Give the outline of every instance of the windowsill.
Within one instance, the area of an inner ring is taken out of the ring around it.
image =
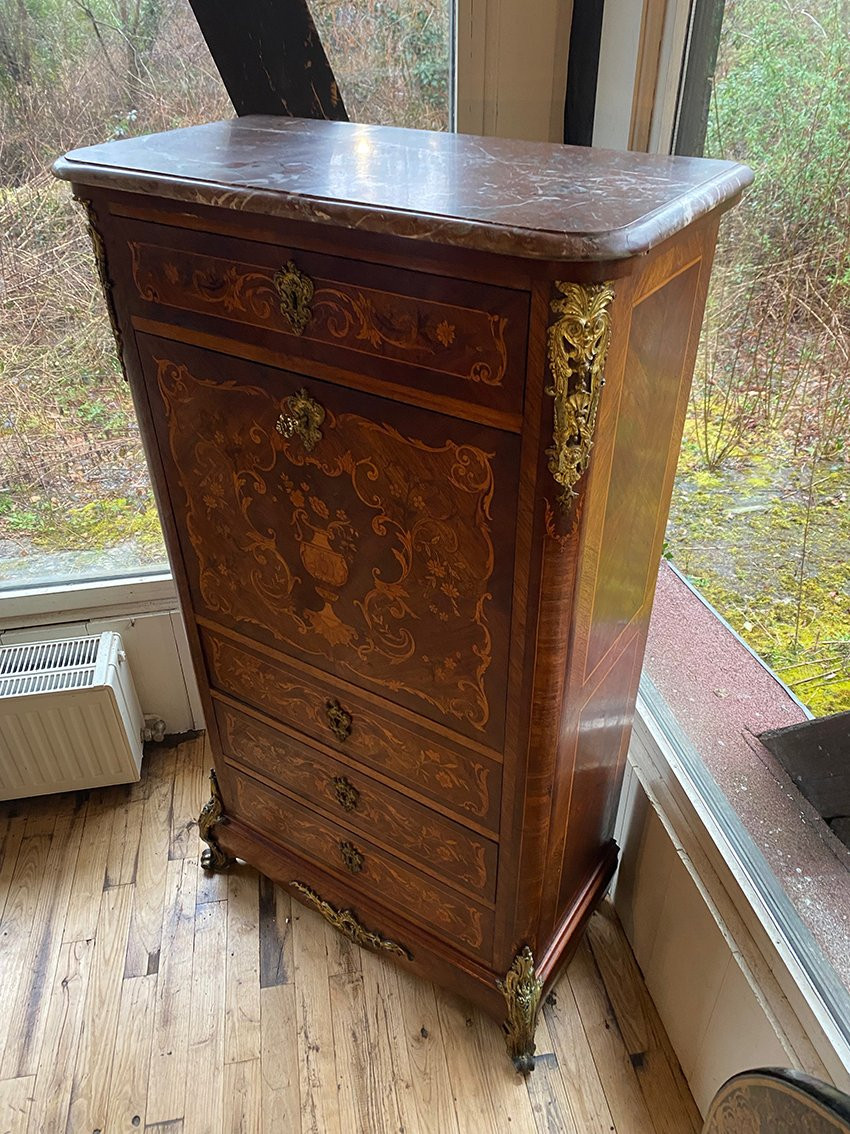
[[[850,981],[850,850],[843,845],[797,789],[780,764],[757,739],[760,732],[803,721],[811,714],[676,571],[664,562],[660,573],[646,655],[639,712],[681,758],[687,791],[718,818],[728,837],[721,850],[733,871],[748,873],[770,914],[772,939],[780,936],[809,979],[817,997],[844,1033]]]
[[[176,586],[169,571],[89,582],[65,583],[0,591],[0,631],[81,621],[107,616],[120,617],[176,609],[178,603]]]

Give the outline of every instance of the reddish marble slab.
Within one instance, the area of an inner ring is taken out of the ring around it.
[[[633,153],[340,122],[251,116],[81,148],[60,159],[54,167],[58,176],[79,183],[295,219],[313,221],[535,259],[615,260],[641,254],[713,209],[730,205],[753,178],[748,167],[724,161]]]

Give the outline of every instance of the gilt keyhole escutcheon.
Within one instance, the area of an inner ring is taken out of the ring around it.
[[[311,279],[296,266],[293,260],[289,260],[283,268],[276,272],[273,278],[274,286],[279,296],[281,312],[288,321],[295,334],[302,335],[312,316],[311,304],[314,294],[314,285]]]
[[[332,782],[336,799],[345,811],[350,812],[355,810],[359,801],[360,791],[344,776],[342,777],[335,777]]]
[[[339,741],[343,742],[351,735],[353,720],[352,715],[346,710],[342,708],[338,700],[333,699],[326,702],[325,709],[329,727]]]
[[[347,869],[352,873],[358,873],[362,870],[364,861],[363,855],[355,845],[348,841],[341,841],[339,845],[342,858]]]

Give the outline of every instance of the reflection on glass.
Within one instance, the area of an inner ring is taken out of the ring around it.
[[[140,573],[168,566],[129,392],[120,374],[81,210],[71,202],[67,184],[54,182],[48,170],[56,155],[81,145],[231,116],[232,109],[188,5],[141,0],[103,22],[91,8],[47,0],[37,6],[19,5],[5,30],[0,69],[0,588]],[[451,0],[423,4],[405,0],[361,0],[348,4],[320,0],[311,6],[353,120],[445,129],[449,126]]]
[[[453,0],[351,0],[347,3],[336,0],[311,0],[310,8],[352,121],[447,131],[451,124],[451,96]]]
[[[724,220],[694,380],[694,389],[668,534],[668,553],[746,640],[817,715],[850,709],[850,241],[850,7],[830,0],[776,4],[769,0],[736,0],[726,6],[706,147],[707,155],[746,161],[755,169],[755,183],[742,205]]]
[[[4,50],[0,55],[0,505],[0,588],[143,573],[168,566],[129,392],[121,376],[98,282],[82,210],[72,202],[67,184],[54,181],[48,170],[57,155],[74,147],[229,115],[233,112],[187,4],[164,5],[158,0],[142,0],[95,29],[84,8],[49,0],[36,6],[20,5],[4,30]]]

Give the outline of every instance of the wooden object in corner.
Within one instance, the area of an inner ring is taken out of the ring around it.
[[[536,1010],[610,880],[617,858],[612,832],[662,540],[719,217],[751,179],[741,165],[259,116],[78,150],[56,164],[89,211],[100,272],[143,433],[203,697],[215,764],[213,797],[200,820],[210,868],[243,857],[321,913],[347,938],[469,997],[503,1024],[510,1055],[521,1072],[532,1068]]]

